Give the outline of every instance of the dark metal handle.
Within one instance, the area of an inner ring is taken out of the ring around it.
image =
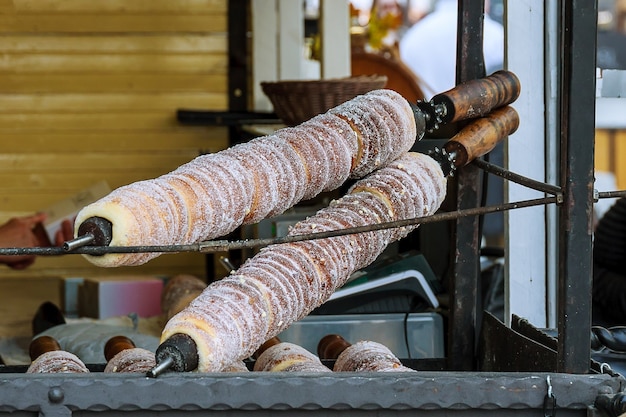
[[[32,361],[33,361],[43,354],[47,352],[56,351],[61,350],[61,347],[57,340],[51,336],[43,335],[31,341],[29,348],[29,355]]]
[[[111,360],[114,356],[123,351],[129,349],[135,348],[136,346],[134,342],[129,338],[122,335],[111,337],[106,343],[104,349],[104,355],[107,362]]]
[[[345,340],[342,336],[335,334],[328,334],[321,339],[318,343],[317,350],[318,355],[320,359],[337,359],[342,352],[352,344]]]

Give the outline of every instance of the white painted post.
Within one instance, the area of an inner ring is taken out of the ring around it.
[[[260,87],[260,82],[265,81],[273,81],[278,80],[278,50],[277,37],[279,36],[278,29],[278,25],[277,0],[255,0],[251,1],[252,37],[252,81],[253,107],[255,111],[272,111],[273,107],[271,103]]]
[[[320,0],[321,53],[321,78],[324,79],[345,77],[351,75],[350,44],[350,27],[349,4],[346,0]]]
[[[252,73],[253,107],[255,111],[272,111],[272,104],[262,91],[259,83],[263,81],[309,79],[316,71],[304,55],[304,6],[301,1],[287,0],[255,0],[251,2],[252,24]],[[321,0],[319,5],[320,33],[322,48],[319,74],[315,74],[314,78],[337,78],[351,75],[350,48],[350,28],[349,5],[348,0]]]
[[[284,80],[294,80],[303,78],[304,40],[304,7],[302,1],[286,0],[278,0],[279,29],[278,46],[279,56],[279,79]]]
[[[519,77],[522,87],[520,96],[513,106],[519,112],[520,126],[516,133],[510,136],[505,146],[505,160],[509,170],[542,182],[546,181],[546,151],[545,96],[544,81],[546,72],[544,56],[544,39],[545,17],[543,0],[507,1],[505,18],[506,38],[506,67]],[[545,327],[547,323],[547,279],[546,252],[547,248],[546,219],[546,209],[543,205],[534,207],[512,210],[505,213],[505,240],[507,259],[505,297],[505,319],[510,325],[510,315],[514,314],[526,318],[535,326]],[[543,197],[544,194],[505,180],[505,201],[511,202]]]

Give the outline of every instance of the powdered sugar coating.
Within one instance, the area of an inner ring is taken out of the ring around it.
[[[304,123],[299,127],[308,131],[312,139],[316,141],[324,151],[324,157],[327,162],[329,167],[328,176],[325,180],[322,191],[327,191],[335,189],[345,182],[348,178],[352,169],[353,160],[358,146],[352,134],[346,136],[349,126],[345,121],[338,117],[334,117],[330,114],[325,114],[316,117]]]
[[[374,173],[350,188],[348,192],[352,193],[365,192],[384,195],[393,210],[396,219],[408,219],[433,214],[442,204],[446,191],[446,183],[440,165],[433,159],[425,155],[417,153],[409,153],[391,164],[388,168]],[[392,229],[392,239],[396,240],[405,237],[410,231],[414,230],[416,226]]]
[[[332,372],[329,368],[322,364],[317,356],[300,346],[292,343],[285,342],[281,342],[266,349],[257,359],[254,364],[253,371],[270,372]]]
[[[404,366],[396,356],[385,346],[377,342],[369,341],[360,341],[346,348],[338,357],[333,367],[333,371],[340,372],[417,372],[411,368]]]
[[[228,364],[249,356],[265,341],[275,336],[287,326],[305,316],[328,299],[335,290],[344,284],[354,271],[368,265],[400,234],[389,229],[384,230],[268,246],[250,258],[232,275],[212,284],[183,311],[169,320],[162,335],[162,341],[177,333],[185,333],[192,337],[199,346],[200,371],[218,371]],[[445,196],[445,177],[432,158],[422,154],[408,153],[389,166],[356,183],[352,193],[334,201],[316,214],[296,224],[290,231],[290,235],[339,229],[402,219],[400,215],[425,210],[430,214],[435,213]],[[403,180],[416,183],[431,182],[427,188],[409,184],[405,187],[383,186],[385,178],[397,178],[400,173]],[[424,190],[434,193],[429,196],[420,195]],[[380,186],[367,188],[367,182]],[[415,189],[416,196],[405,191]],[[424,209],[424,201],[428,201],[428,209]]]
[[[245,362],[243,361],[237,361],[223,368],[221,372],[249,372],[249,370]]]
[[[248,173],[252,174],[253,194],[252,202],[247,214],[243,220],[247,223],[253,223],[266,217],[278,203],[280,198],[278,190],[278,175],[272,168],[266,154],[262,149],[265,143],[260,141],[243,144],[229,152],[231,156],[236,158],[241,164],[245,166]],[[262,145],[255,146],[257,143]]]
[[[238,270],[237,274],[244,277],[248,282],[253,281],[255,286],[259,287],[269,297],[270,311],[269,320],[269,328],[283,329],[295,319],[290,315],[298,309],[296,296],[299,292],[292,284],[287,276],[278,277],[282,271],[277,269],[272,266],[269,259],[264,262],[254,262],[246,263]]]
[[[361,145],[361,155],[351,174],[351,178],[360,178],[376,169],[385,165],[411,149],[417,136],[415,121],[410,105],[401,95],[391,90],[376,90],[360,96],[360,100],[351,100],[328,111],[345,119],[360,138]]]
[[[278,291],[271,287],[276,286],[280,287],[282,291],[278,292],[277,296],[282,298],[280,304],[285,306],[281,312],[282,316],[275,323],[276,328],[280,331],[284,330],[289,324],[298,318],[293,316],[299,311],[305,308],[307,295],[303,286],[299,284],[304,278],[299,275],[298,271],[302,272],[302,268],[298,266],[297,260],[292,259],[286,251],[272,251],[271,256],[259,257],[254,261],[254,266],[261,268],[265,271],[256,275],[256,279],[266,279],[265,284],[274,292]],[[246,263],[242,268],[250,264]]]
[[[185,239],[186,242],[194,242],[199,240],[213,229],[214,225],[215,213],[219,212],[222,203],[221,199],[208,195],[206,185],[212,186],[212,183],[202,183],[202,177],[191,172],[181,169],[174,175],[169,174],[163,177],[164,181],[169,184],[183,195],[185,200],[185,206],[188,214],[189,222],[189,227]]]
[[[255,197],[254,180],[249,171],[249,166],[243,163],[237,156],[225,151],[216,154],[212,154],[212,163],[205,167],[208,175],[216,179],[219,183],[220,191],[227,196],[227,200],[230,204],[226,209],[225,215],[229,215],[232,223],[226,225],[223,229],[229,231],[234,227],[238,227],[248,215],[253,201]],[[212,197],[217,199],[219,194]],[[228,222],[225,218],[221,221]]]
[[[155,354],[147,349],[139,348],[129,348],[119,352],[108,361],[103,372],[108,373],[145,373],[151,369],[156,365]]]
[[[26,373],[86,373],[90,372],[84,363],[75,355],[69,352],[60,350],[56,350],[43,353],[33,361],[32,361],[27,370]]]
[[[306,168],[299,154],[285,141],[275,136],[269,136],[255,140],[270,162],[270,168],[277,173],[278,188],[281,200],[269,213],[268,217],[280,214],[303,199],[306,191],[307,177]]]
[[[331,177],[331,169],[330,162],[323,145],[319,140],[315,132],[301,125],[296,127],[286,128],[275,132],[275,136],[283,140],[288,144],[297,152],[300,157],[307,174],[306,190],[303,196],[304,200],[314,197],[324,190]]]
[[[356,132],[352,128],[350,124],[344,119],[327,111],[323,116],[317,116],[309,121],[312,123],[320,123],[325,125],[334,132],[334,141],[341,143],[345,150],[350,156],[351,161],[350,168],[351,173],[358,163],[359,151],[359,139]]]

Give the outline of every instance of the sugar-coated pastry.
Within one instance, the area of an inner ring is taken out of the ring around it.
[[[409,103],[399,94],[391,90],[376,90],[355,98],[297,126],[281,129],[270,135],[254,139],[213,154],[203,155],[158,178],[140,181],[120,187],[101,199],[83,208],[76,217],[75,230],[78,235],[81,224],[93,217],[103,218],[112,223],[112,239],[109,246],[139,246],[189,244],[226,235],[243,224],[251,224],[282,213],[299,202],[339,187],[349,178],[360,178],[390,163],[411,148],[416,139],[415,119]],[[142,252],[121,254],[83,255],[93,264],[104,267],[139,265],[157,257],[160,253]]]
[[[298,345],[287,342],[281,342],[267,348],[264,352],[260,354],[254,364],[253,371],[276,372],[331,372],[331,370],[323,364],[317,356]]]
[[[156,365],[155,354],[148,350],[141,348],[128,348],[120,351],[108,361],[103,372],[108,373],[146,373]]]
[[[27,369],[26,373],[86,373],[90,372],[84,363],[75,355],[69,352],[61,350],[55,350],[43,353],[34,360],[31,363]]]
[[[221,372],[249,372],[249,370],[245,362],[243,361],[236,361],[230,365],[223,368]]]
[[[198,349],[199,361],[198,372],[216,372],[235,361],[247,358],[261,345],[325,302],[335,290],[345,284],[352,273],[374,261],[389,243],[403,237],[417,226],[406,228],[388,229],[273,245],[262,249],[229,276],[211,284],[183,310],[166,323],[161,338],[162,342],[177,333],[186,334],[194,340]],[[438,163],[428,156],[417,153],[407,153],[395,161],[355,183],[347,195],[336,200],[313,216],[299,222],[290,231],[291,235],[338,230],[347,228],[434,214],[444,200],[446,189],[446,180]]]
[[[333,371],[340,372],[416,372],[415,370],[404,365],[400,361],[387,347],[380,343],[372,341],[359,341],[346,348],[338,356],[333,367]]]

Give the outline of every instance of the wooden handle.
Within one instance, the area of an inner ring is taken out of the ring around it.
[[[460,84],[448,91],[434,96],[431,101],[434,105],[443,105],[446,109],[442,119],[445,124],[483,116],[488,114],[494,109],[510,104],[518,98],[521,88],[520,82],[516,75],[508,71],[500,70],[485,78],[472,80]]]
[[[281,343],[281,340],[277,337],[276,336],[271,338],[266,341],[254,352],[252,356],[254,359],[258,359],[259,356],[269,348],[277,344]]]
[[[161,303],[162,310],[167,321],[176,314],[188,306],[188,304],[200,294],[207,287],[207,283],[203,281],[199,278],[193,275],[185,274],[179,274],[168,280],[162,292]]]
[[[514,132],[519,127],[519,117],[517,112],[511,106],[507,106],[495,110],[490,114],[476,120],[464,128],[452,138],[444,145],[444,149],[450,154],[454,155],[454,166],[461,167],[466,165],[474,159],[486,154],[490,151],[501,141],[506,137]]]
[[[104,350],[104,355],[107,362],[120,352],[127,349],[131,349],[136,347],[135,343],[129,338],[120,334],[119,336],[115,336],[109,339],[105,345]]]
[[[29,346],[29,355],[31,360],[33,361],[43,354],[47,352],[61,350],[61,347],[57,340],[50,336],[44,335],[32,340]]]
[[[352,344],[345,340],[342,336],[335,334],[330,334],[325,336],[319,341],[317,349],[318,357],[321,359],[337,359],[342,352]]]

